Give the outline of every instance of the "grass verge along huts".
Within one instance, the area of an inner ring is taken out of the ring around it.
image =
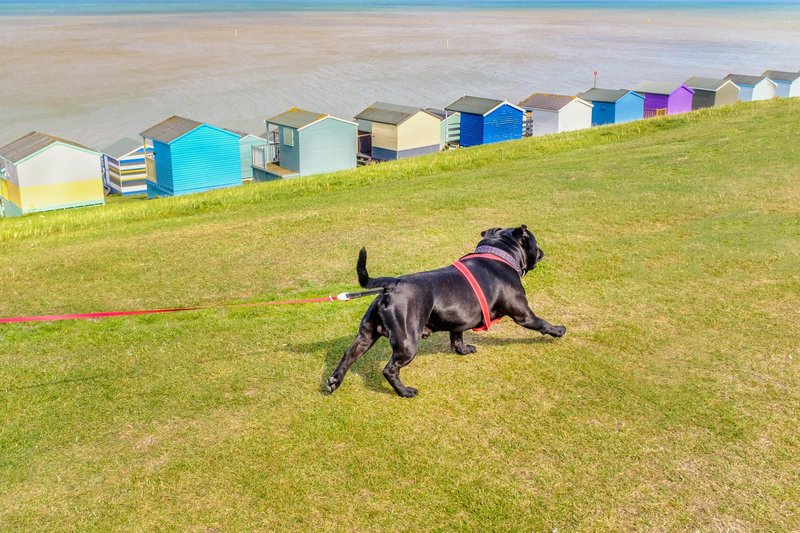
[[[521,139],[522,133],[524,110],[506,101],[468,96],[464,96],[445,108],[445,111],[452,113],[460,113],[459,144],[464,147]]]
[[[357,124],[326,114],[294,108],[266,120],[268,144],[253,147],[253,162],[254,176],[256,180],[268,180],[317,174],[355,168],[357,163]]]
[[[173,116],[141,133],[144,142],[153,146],[153,154],[146,157],[147,175],[147,193],[149,198],[181,195],[241,185],[241,176],[239,142],[239,135],[225,129],[177,116]]]
[[[51,210],[104,204],[101,153],[79,144],[43,133],[34,131],[0,148],[0,201],[3,215],[10,217]]]
[[[371,136],[371,158],[380,161],[393,160],[438,152],[441,147],[441,119],[436,115],[420,108],[383,102],[376,102],[359,113],[355,116],[359,132],[369,132]]]

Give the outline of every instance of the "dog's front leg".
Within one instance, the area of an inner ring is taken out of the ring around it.
[[[556,337],[561,337],[565,334],[566,330],[565,326],[561,325],[553,325],[541,318],[536,316],[532,310],[526,305],[524,310],[513,314],[509,314],[514,321],[523,327]]]
[[[451,331],[450,334],[451,350],[456,353],[460,355],[466,355],[474,353],[477,351],[476,347],[473,345],[465,345],[463,339],[463,332],[459,331]]]

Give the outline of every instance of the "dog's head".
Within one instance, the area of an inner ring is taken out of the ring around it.
[[[484,245],[495,246],[503,249],[515,256],[520,258],[522,267],[525,272],[532,270],[536,265],[544,257],[544,253],[538,246],[536,238],[530,230],[524,225],[514,228],[491,228],[481,232],[482,239],[478,245]]]

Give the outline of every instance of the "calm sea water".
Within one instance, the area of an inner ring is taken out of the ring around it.
[[[594,69],[599,69],[598,87],[630,88],[644,79],[680,83],[690,76],[724,76],[729,73],[760,74],[764,69],[793,70],[800,68],[800,1],[639,1],[423,0],[269,1],[108,0],[0,2],[0,146],[35,129],[101,148],[125,136],[135,137],[151,125],[176,114],[243,131],[262,133],[264,119],[295,106],[348,118],[376,100],[426,107],[443,107],[465,94],[517,101],[536,91],[576,94],[592,87]]]
[[[74,14],[217,12],[268,11],[313,11],[424,10],[457,9],[468,10],[529,9],[651,9],[690,10],[723,9],[781,9],[798,5],[798,0],[685,0],[681,1],[661,0],[449,0],[235,0],[228,1],[210,0],[79,0],[55,2],[43,0],[29,0],[25,2],[0,0],[0,15]]]

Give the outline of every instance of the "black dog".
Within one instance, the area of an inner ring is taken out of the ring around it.
[[[387,336],[394,353],[382,372],[400,397],[415,397],[418,389],[404,386],[398,372],[413,360],[417,352],[420,339],[435,331],[450,331],[451,350],[462,355],[474,353],[477,348],[463,343],[463,331],[485,324],[477,296],[466,277],[453,266],[396,278],[386,277],[371,279],[366,270],[366,250],[362,248],[358,257],[357,270],[360,285],[365,288],[383,287],[384,291],[372,303],[363,317],[357,336],[326,383],[327,390],[332,393],[342,384],[345,375],[355,361],[368,350],[382,336]],[[564,336],[566,330],[564,326],[555,326],[536,316],[529,306],[520,278],[535,266],[544,256],[533,234],[523,225],[516,228],[493,228],[483,232],[475,254],[487,254],[499,257],[503,262],[489,258],[465,256],[462,260],[484,293],[492,321],[506,315],[523,327],[556,337]]]

